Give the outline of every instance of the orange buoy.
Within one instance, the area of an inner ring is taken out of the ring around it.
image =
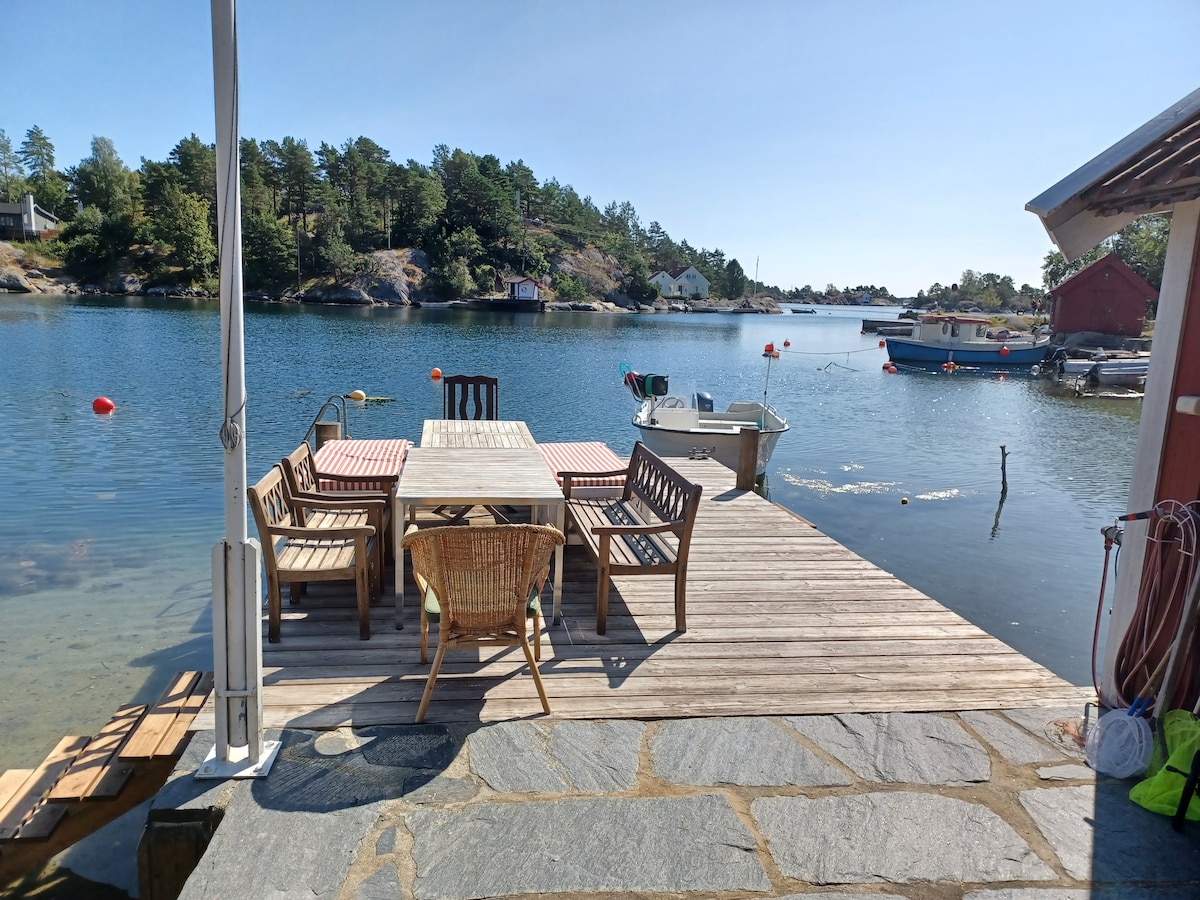
[[[887,370],[889,374],[897,374],[897,367],[893,365],[890,365]]]
[[[1005,356],[1009,355],[1010,351],[1008,347],[1005,345],[1000,348],[1000,355]]]
[[[882,339],[878,342],[878,346],[882,348],[886,346],[886,341]]]
[[[775,348],[773,343],[767,343],[764,348],[764,353],[773,353]]]
[[[92,406],[94,413],[99,414],[109,414],[113,412],[115,408],[115,403],[109,398],[101,396],[94,399]]]
[[[442,378],[442,372],[440,368],[434,367],[431,372],[431,379],[436,380]]]
[[[881,369],[886,370],[893,365],[892,361],[888,360],[883,363]]]
[[[790,347],[791,343],[790,340],[785,340],[783,344],[784,348]]]
[[[772,358],[775,359],[779,359],[780,357],[780,350],[776,350],[772,352]]]

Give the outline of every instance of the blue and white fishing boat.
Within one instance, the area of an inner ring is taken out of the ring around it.
[[[1049,336],[1009,336],[1002,340],[989,336],[989,319],[977,316],[936,313],[922,316],[918,325],[914,326],[911,336],[887,336],[885,342],[892,362],[927,364],[949,362],[968,365],[1030,365],[1042,361],[1050,341]]]

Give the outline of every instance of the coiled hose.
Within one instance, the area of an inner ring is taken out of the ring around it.
[[[1175,641],[1184,617],[1187,598],[1198,568],[1197,524],[1200,519],[1200,501],[1184,504],[1168,500],[1158,503],[1149,518],[1145,556],[1134,615],[1118,646],[1114,667],[1114,687],[1119,707],[1129,707],[1138,698],[1151,692]],[[1193,634],[1189,634],[1180,652],[1179,662],[1168,697],[1158,697],[1154,705],[1156,715],[1167,709],[1193,706],[1200,691],[1200,668]]]

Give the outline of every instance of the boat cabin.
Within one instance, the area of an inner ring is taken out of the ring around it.
[[[920,323],[913,336],[926,344],[948,343],[959,344],[970,341],[987,341],[990,320],[982,317],[942,314],[929,314],[921,317]]]

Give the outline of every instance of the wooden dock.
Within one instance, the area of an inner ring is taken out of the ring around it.
[[[688,577],[688,632],[675,634],[671,577],[614,577],[606,635],[595,633],[595,567],[579,547],[567,547],[562,623],[543,626],[541,672],[555,717],[580,719],[812,714],[1012,708],[1045,705],[1075,705],[1092,694],[1066,682],[915,589],[846,549],[795,515],[753,493],[735,491],[733,472],[711,460],[672,460],[672,464],[705,490],[693,538]],[[264,645],[264,719],[267,727],[321,728],[412,723],[430,667],[419,662],[418,613],[410,591],[404,631],[394,630],[391,594],[374,610],[371,640],[359,641],[352,592],[324,593],[314,585],[300,606],[284,605],[281,643]],[[518,648],[499,648],[491,653],[449,652],[426,720],[432,723],[496,721],[542,715],[534,687]],[[196,717],[194,728],[213,728],[211,703]]]

